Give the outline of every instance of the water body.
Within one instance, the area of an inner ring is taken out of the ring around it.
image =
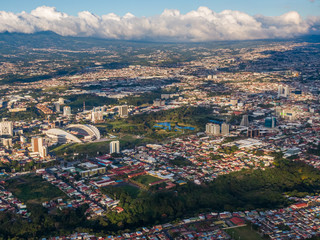
[[[161,122],[156,124],[152,127],[158,128],[162,128],[162,129],[171,131],[173,129],[176,131],[190,130],[192,131],[196,129],[194,127],[186,126],[180,126],[177,124],[176,124],[169,122]]]

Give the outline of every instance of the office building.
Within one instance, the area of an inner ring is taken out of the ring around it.
[[[71,107],[67,106],[66,105],[63,109],[63,116],[70,116],[71,114]]]
[[[248,115],[243,115],[240,125],[240,126],[249,127],[249,122]]]
[[[0,136],[3,135],[12,136],[13,134],[13,123],[10,121],[2,120],[4,121],[0,122]]]
[[[114,141],[110,142],[110,154],[115,153],[119,153],[120,151],[120,142],[118,141]]]
[[[119,110],[119,114],[121,118],[127,118],[128,116],[128,106],[127,105],[123,105],[121,106],[120,106]]]
[[[279,85],[278,88],[278,97],[289,97],[290,93],[290,89],[288,85],[284,86],[283,85]]]
[[[275,117],[269,117],[265,118],[265,127],[268,128],[272,128],[276,127],[277,121]]]

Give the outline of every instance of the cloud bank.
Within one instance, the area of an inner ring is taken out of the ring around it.
[[[129,13],[123,16],[119,16],[113,13],[101,16],[97,16],[87,11],[80,12],[77,16],[72,16],[58,11],[53,7],[43,6],[37,8],[30,13],[24,12],[15,14],[10,12],[0,11],[0,32],[10,32],[33,33],[41,31],[52,31],[60,35],[67,36],[90,36],[111,39],[134,40],[171,41],[188,41],[195,42],[221,40],[238,40],[261,39],[288,38],[311,33],[320,33],[320,16],[304,19],[296,12],[289,12],[279,16],[271,17],[259,15],[251,16],[243,12],[227,10],[217,13],[206,7],[199,7],[197,10],[182,14],[177,10],[166,10],[160,15],[149,17],[137,17]]]

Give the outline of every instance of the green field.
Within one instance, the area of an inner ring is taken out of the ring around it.
[[[144,185],[149,186],[149,184],[160,180],[162,179],[149,175],[141,175],[139,176],[133,178],[131,178],[135,181]]]
[[[264,240],[255,230],[251,229],[251,226],[247,225],[247,226],[235,228],[233,228],[225,230],[231,237],[232,239],[237,240],[239,239],[244,240]]]
[[[68,196],[59,189],[51,184],[42,179],[41,177],[33,175],[27,175],[29,176],[24,176],[17,178],[11,179],[6,182],[6,188],[10,191],[20,200],[25,203],[40,203],[54,199],[58,198],[62,198],[66,199]]]

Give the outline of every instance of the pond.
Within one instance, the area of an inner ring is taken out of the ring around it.
[[[162,128],[162,129],[171,131],[173,129],[176,131],[190,130],[192,131],[196,129],[194,127],[186,126],[180,126],[177,124],[169,122],[158,122],[160,123],[156,123],[153,127],[158,128]]]

